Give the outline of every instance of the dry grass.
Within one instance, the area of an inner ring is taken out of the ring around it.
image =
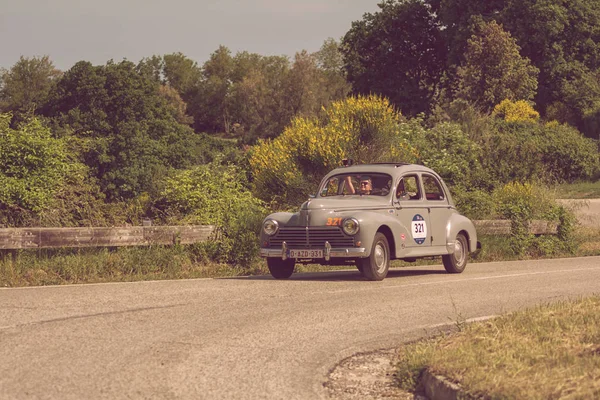
[[[399,363],[398,382],[404,387],[413,388],[419,374],[425,367],[460,384],[470,396],[497,399],[587,399],[600,398],[600,296],[577,301],[557,303],[515,313],[485,322],[465,325],[457,333],[412,344],[403,348]]]
[[[268,271],[265,264],[259,261],[247,267],[235,266],[208,261],[206,257],[198,256],[194,249],[182,246],[156,246],[152,247],[142,247],[120,248],[113,251],[106,248],[42,250],[43,251],[30,250],[16,251],[13,256],[6,254],[0,259],[0,286],[9,287],[70,284],[79,283],[115,282],[150,280],[223,277],[266,274]]]
[[[580,227],[576,232],[576,241],[579,245],[577,256],[596,256],[600,255],[600,231],[592,228],[586,227]]]

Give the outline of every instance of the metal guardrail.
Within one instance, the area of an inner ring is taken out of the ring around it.
[[[108,227],[73,228],[0,228],[0,250],[52,248],[70,247],[74,248],[93,247],[112,247],[158,245],[191,244],[209,240],[215,231],[215,227],[211,225],[196,225],[194,226],[166,226]]]
[[[191,244],[210,240],[215,232],[215,226],[209,225],[193,225],[191,226],[157,226],[113,227],[65,228],[0,228],[0,250],[36,249],[69,247],[73,248],[96,247],[112,247],[158,245]],[[475,220],[474,224],[479,235],[510,235],[511,224],[510,220]],[[530,234],[556,234],[558,224],[539,220],[530,222]]]
[[[478,235],[509,235],[511,231],[511,220],[473,220]],[[558,225],[557,223],[543,220],[532,220],[529,225],[529,233],[536,235],[549,234],[556,234]]]

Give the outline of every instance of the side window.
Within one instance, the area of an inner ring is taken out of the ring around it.
[[[396,198],[401,201],[410,200],[421,200],[421,192],[420,194],[418,175],[408,175],[401,178],[396,189]]]
[[[432,176],[428,175],[423,175],[423,182],[425,194],[427,200],[444,200],[445,198],[444,192],[440,184],[436,178]]]

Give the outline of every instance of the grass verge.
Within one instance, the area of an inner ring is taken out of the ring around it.
[[[557,198],[564,199],[585,199],[600,198],[600,180],[594,182],[586,182],[567,184],[558,185],[556,188],[556,194]]]
[[[257,259],[248,266],[242,266],[213,262],[205,247],[201,245],[175,246],[128,247],[114,249],[104,248],[72,249],[20,250],[11,253],[4,251],[0,257],[0,287],[9,287],[108,282],[172,279],[207,278],[258,275],[264,275],[269,273],[264,260]],[[576,230],[574,240],[577,245],[575,254],[558,250],[557,237],[551,236],[534,238],[528,252],[522,255],[515,255],[512,250],[511,239],[507,236],[481,236],[482,249],[470,262],[483,262],[507,260],[600,255],[600,231],[582,227]],[[352,266],[336,267],[316,265],[303,265],[297,264],[296,273],[309,272],[320,272],[352,268]],[[415,263],[393,261],[392,268],[413,267],[423,265],[440,265],[442,261],[438,258],[419,260]]]
[[[400,350],[396,381],[403,389],[414,390],[421,372],[426,369],[443,376],[461,385],[467,398],[514,399],[585,399],[600,398],[600,311],[600,296],[574,301],[567,301],[538,307],[514,313],[481,323],[459,324],[459,332],[407,345]]]
[[[55,285],[79,283],[116,282],[167,279],[206,278],[252,275],[269,273],[263,263],[256,263],[246,267],[211,262],[204,256],[198,254],[197,249],[191,246],[153,246],[151,247],[128,247],[113,249],[106,248],[39,250],[22,250],[11,253],[5,253],[0,261],[0,287]]]

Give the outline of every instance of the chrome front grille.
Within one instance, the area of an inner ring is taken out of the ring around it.
[[[326,240],[328,241],[332,248],[339,248],[354,247],[354,238],[345,234],[340,227],[282,227],[270,240],[270,247],[280,248],[285,240],[288,248],[296,248],[300,249],[311,248],[324,248]]]

